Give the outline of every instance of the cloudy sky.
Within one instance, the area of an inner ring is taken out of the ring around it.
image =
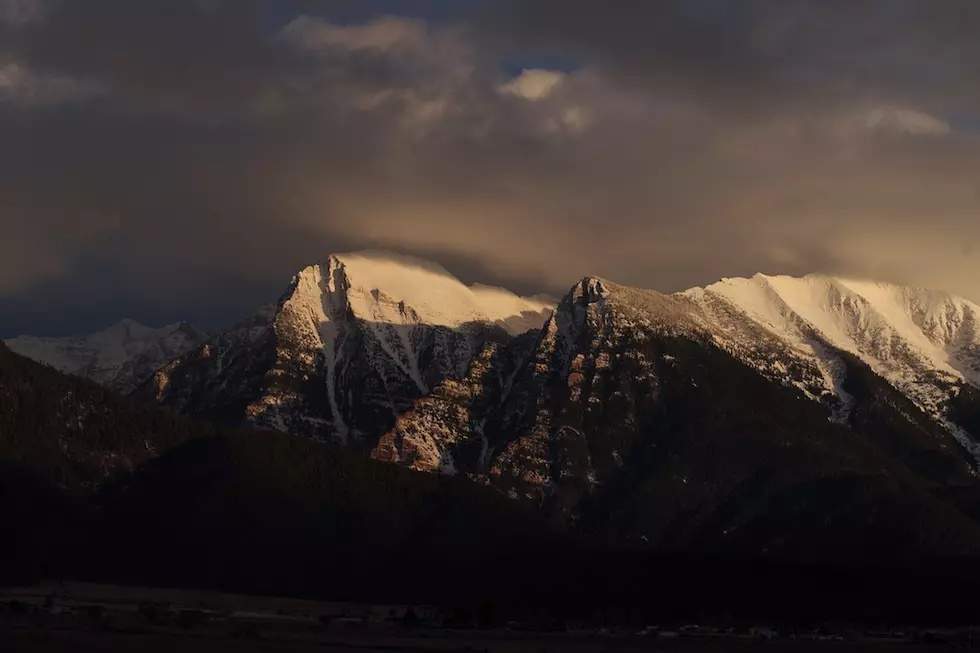
[[[154,325],[185,318],[212,329],[233,321],[277,296],[295,271],[336,251],[383,247],[436,260],[465,281],[501,284],[522,292],[561,292],[586,273],[667,291],[758,272],[798,274],[824,272],[942,287],[980,301],[980,4],[969,0],[286,0],[0,0],[0,337],[27,332],[54,335],[100,328],[126,315]]]

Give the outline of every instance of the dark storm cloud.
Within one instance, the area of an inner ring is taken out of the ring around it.
[[[483,19],[494,28],[494,37],[531,51],[568,50],[602,66],[609,75],[632,78],[637,84],[739,102],[724,108],[737,112],[747,104],[757,110],[762,102],[778,105],[803,99],[852,100],[854,94],[884,93],[922,102],[925,90],[976,101],[976,90],[963,83],[980,69],[980,44],[975,36],[980,25],[980,5],[970,0],[669,0],[654,2],[623,0],[605,3],[592,0],[502,0]]]
[[[974,83],[980,64],[980,6],[968,1],[706,0],[621,1],[553,0],[444,4],[231,0],[0,0],[0,320],[0,335],[94,328],[126,314],[155,323],[186,317],[217,327],[274,298],[295,270],[334,251],[381,246],[437,259],[468,281],[502,283],[526,292],[559,291],[587,272],[666,291],[758,271],[799,274],[824,271],[943,286],[980,300],[976,275],[980,229],[979,141],[980,105]],[[578,61],[575,71],[530,71],[513,79],[503,72],[505,61]]]
[[[706,123],[686,125],[675,116],[671,123],[696,142],[664,153],[664,134],[651,136],[643,165],[685,171],[673,176],[693,185],[665,204],[677,188],[671,184],[647,204],[663,225],[692,224],[692,235],[709,229],[730,245],[723,257],[731,275],[761,268],[798,273],[816,269],[943,285],[980,298],[980,288],[972,279],[980,259],[953,245],[960,240],[975,242],[978,237],[978,185],[972,174],[980,157],[977,130],[965,128],[980,114],[980,94],[973,80],[980,70],[980,4],[969,0],[688,0],[596,2],[589,0],[512,1],[499,5],[488,22],[493,37],[530,52],[563,52],[589,62],[619,89],[629,89],[655,105],[676,103],[680,110],[704,116]],[[690,257],[678,262],[669,257],[666,270],[637,259],[622,263],[625,275],[637,280],[655,269],[661,279],[691,280],[718,268],[707,261],[716,251],[710,236],[678,242],[691,245]],[[959,115],[971,117],[957,123],[965,129],[953,131],[949,119]],[[674,207],[673,217],[657,210]],[[637,216],[636,204],[624,212]],[[708,197],[696,197],[698,185]],[[626,181],[624,191],[638,187]]]

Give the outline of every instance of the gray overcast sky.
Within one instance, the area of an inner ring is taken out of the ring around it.
[[[834,273],[942,287],[980,301],[980,1],[958,0],[362,0],[0,0],[0,335],[81,333],[128,316],[154,325],[185,318],[211,329],[233,322],[279,294],[295,271],[334,252],[379,246],[431,258],[465,280],[504,285],[518,291],[560,293],[585,273],[667,291],[755,273]]]

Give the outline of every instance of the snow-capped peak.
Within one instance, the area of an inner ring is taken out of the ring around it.
[[[307,267],[297,274],[278,307],[274,322],[276,347],[264,390],[247,408],[247,420],[277,429],[361,443],[397,415],[444,380],[464,378],[474,357],[488,340],[506,339],[500,329],[514,336],[540,328],[552,313],[553,303],[541,298],[523,298],[503,289],[484,286],[467,286],[436,264],[410,257],[380,252],[359,252],[329,256],[323,263]],[[306,379],[322,376],[326,392],[313,397],[288,381],[299,375]],[[443,455],[431,450],[427,459],[434,460]],[[309,406],[325,399],[325,404],[311,410]]]
[[[755,275],[752,279],[726,279],[705,288],[706,292],[722,296],[762,323],[767,324],[784,337],[797,332],[801,321],[814,329],[834,346],[864,358],[874,367],[914,361],[926,367],[963,378],[980,386],[979,345],[976,321],[980,308],[971,302],[942,291],[819,275],[801,277]]]
[[[203,344],[208,337],[205,333],[184,322],[175,323],[155,330],[130,319],[125,319],[101,331],[92,334],[66,337],[45,337],[21,336],[5,341],[11,351],[38,361],[61,371],[87,378],[122,393],[128,393],[152,375],[155,371],[175,358]]]
[[[727,278],[704,288],[696,288],[680,293],[699,306],[718,342],[745,358],[763,360],[762,350],[774,341],[785,343],[790,351],[814,364],[824,377],[823,390],[836,395],[846,404],[837,381],[841,363],[834,350],[854,355],[912,399],[920,408],[942,420],[950,392],[939,382],[980,384],[980,306],[942,291],[822,275],[800,277],[756,275],[751,278]]]

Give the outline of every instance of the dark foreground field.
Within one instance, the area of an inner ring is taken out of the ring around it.
[[[0,628],[4,652],[38,651],[102,653],[120,653],[130,651],[150,653],[179,651],[183,653],[206,653],[266,651],[297,652],[318,651],[344,653],[406,652],[571,653],[654,651],[685,653],[815,653],[823,650],[844,653],[867,653],[913,651],[924,653],[949,650],[948,646],[909,645],[857,642],[686,640],[663,641],[630,637],[604,637],[592,635],[524,635],[508,633],[478,633],[438,632],[390,634],[364,632],[356,635],[324,637],[315,640],[293,641],[286,639],[265,640],[176,633],[115,633],[106,631],[64,630],[29,628]]]
[[[495,623],[461,622],[458,617],[434,607],[315,601],[182,590],[114,586],[77,583],[49,583],[36,586],[0,590],[0,649],[4,651],[137,652],[176,651],[184,653],[233,651],[442,652],[530,653],[664,651],[668,653],[773,653],[913,651],[926,653],[955,647],[969,649],[980,632],[970,628],[881,628],[834,623],[816,629],[741,623],[708,625],[665,623],[635,626],[549,621]]]

